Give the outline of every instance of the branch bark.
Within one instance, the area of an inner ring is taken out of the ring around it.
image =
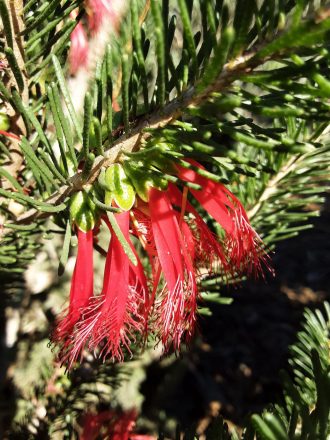
[[[84,185],[89,185],[93,183],[97,177],[102,167],[105,167],[121,159],[126,152],[131,152],[137,150],[140,146],[151,134],[144,129],[149,128],[157,129],[161,128],[180,117],[187,108],[199,105],[204,102],[215,92],[223,92],[233,82],[243,74],[250,72],[260,65],[271,59],[276,59],[279,54],[275,52],[265,58],[255,57],[256,53],[263,47],[259,47],[227,63],[214,82],[201,92],[197,92],[198,88],[198,84],[189,88],[183,92],[181,96],[171,101],[162,109],[150,115],[146,115],[142,120],[138,121],[130,133],[121,136],[105,154],[104,156],[98,156],[95,161],[88,180],[84,182],[80,172],[73,176],[68,183],[52,194],[45,202],[55,205],[59,204],[68,196],[78,190],[82,189]],[[17,218],[18,223],[25,223],[39,217],[48,216],[44,213],[39,213],[36,209],[32,209]],[[316,16],[313,21],[320,20],[320,17]],[[285,30],[275,36],[277,39]],[[326,13],[322,20],[328,17]],[[265,41],[264,45],[268,45],[270,43]]]
[[[250,62],[256,52],[251,52],[225,65],[223,70],[212,86],[208,87],[207,91],[202,93],[202,96],[196,93],[196,87],[190,87],[179,97],[168,103],[163,109],[159,110],[152,114],[145,117],[133,128],[131,132],[120,137],[108,151],[102,156],[98,156],[95,160],[89,179],[84,181],[80,172],[71,177],[67,185],[63,185],[60,189],[53,193],[45,202],[55,205],[62,203],[64,199],[85,186],[93,183],[97,178],[102,167],[106,167],[117,161],[119,161],[125,153],[138,150],[142,142],[148,139],[151,135],[148,131],[143,130],[150,128],[155,129],[164,127],[170,122],[176,120],[190,106],[198,105],[202,100],[206,100],[214,92],[222,91],[237,78],[243,72],[247,72],[252,70],[254,66]],[[48,214],[40,212],[34,208],[29,210],[17,218],[17,223],[26,223],[38,218],[47,216]]]

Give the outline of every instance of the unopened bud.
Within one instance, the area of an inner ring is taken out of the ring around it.
[[[113,199],[118,206],[125,211],[130,210],[134,204],[135,200],[135,192],[134,187],[121,164],[116,163],[112,165],[106,170],[105,175],[105,181],[106,185],[110,188],[111,192],[106,192],[105,203],[110,204]]]
[[[79,191],[72,196],[70,202],[70,215],[71,221],[77,225],[82,231],[86,232],[94,228],[97,215],[97,209],[89,194],[85,190]]]

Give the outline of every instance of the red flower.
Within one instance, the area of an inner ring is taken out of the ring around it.
[[[69,313],[57,326],[55,337],[61,347],[60,358],[71,366],[82,354],[86,346],[100,357],[124,361],[124,351],[130,353],[130,343],[143,341],[149,330],[162,342],[166,352],[171,346],[178,351],[182,341],[189,342],[196,328],[199,277],[219,270],[225,278],[238,274],[260,272],[262,261],[267,262],[261,240],[250,224],[244,209],[238,199],[224,186],[198,174],[194,169],[187,169],[178,166],[178,174],[181,179],[202,186],[201,190],[188,189],[192,194],[201,205],[222,227],[223,233],[219,238],[214,235],[197,211],[187,199],[188,188],[181,192],[174,184],[169,184],[167,190],[148,189],[148,204],[139,199],[135,208],[115,216],[122,233],[134,252],[137,260],[136,266],[130,261],[106,216],[103,218],[110,230],[111,238],[105,264],[103,287],[100,295],[94,297],[92,285],[88,289],[86,279],[92,279],[92,272],[88,275],[80,263],[84,257],[84,265],[92,271],[92,232],[88,250],[83,251],[82,231],[78,231],[78,256],[72,283]],[[130,219],[133,233],[138,237],[149,258],[152,270],[152,290],[150,299],[146,276],[141,263],[130,240]],[[189,160],[193,167],[202,168],[199,163]]]
[[[175,349],[179,348],[182,337],[184,333],[188,340],[193,334],[196,317],[197,299],[197,286],[195,274],[191,259],[181,233],[177,215],[172,206],[165,192],[152,188],[149,192],[149,206],[152,229],[159,260],[166,284],[166,288],[163,289],[156,301],[157,322],[156,327],[161,329],[161,338],[165,348],[168,347],[168,343],[172,342]]]
[[[153,328],[167,350],[172,343],[174,349],[179,349],[182,339],[189,341],[194,332],[197,308],[199,277],[208,272],[220,271],[225,279],[236,274],[261,272],[261,262],[266,260],[261,240],[250,224],[244,209],[238,199],[224,186],[199,175],[194,170],[177,167],[180,179],[200,185],[202,190],[190,190],[203,207],[221,226],[224,232],[222,237],[217,237],[212,233],[203,219],[187,199],[187,189],[183,193],[174,185],[169,183],[167,191],[163,191],[153,188],[149,190],[149,203],[138,202],[137,208],[133,210],[133,227],[149,257],[152,266],[153,282],[153,293],[150,303]],[[189,161],[192,165],[202,168],[197,162]]]
[[[175,205],[189,215],[188,219],[183,226],[182,231],[185,237],[185,241],[189,244],[191,254],[193,258],[194,265],[196,272],[200,269],[210,274],[221,271],[225,277],[231,271],[223,247],[218,238],[209,228],[203,219],[175,185],[169,183],[168,190],[168,195],[173,205]]]
[[[123,347],[130,353],[130,343],[135,340],[137,333],[144,333],[146,326],[145,312],[148,308],[148,287],[141,263],[136,255],[138,262],[137,266],[132,265],[122,246],[107,220],[105,220],[111,232],[111,238],[106,259],[102,293],[98,296],[91,298],[88,305],[83,309],[81,318],[74,328],[68,356],[69,366],[81,355],[82,351],[86,345],[92,350],[99,353],[102,358],[109,357],[114,360],[124,361]],[[126,239],[129,240],[129,212],[124,212],[115,216],[121,230]]]
[[[262,271],[261,262],[267,263],[265,253],[261,239],[251,225],[249,221],[246,213],[241,203],[225,186],[200,175],[192,169],[188,169],[178,166],[178,176],[183,180],[200,185],[203,189],[199,190],[189,189],[189,190],[201,205],[221,226],[224,231],[225,237],[223,245],[224,252],[227,257],[227,263],[230,270],[239,274],[245,273],[250,274],[252,273],[257,274]],[[200,164],[192,160],[188,160],[192,165],[198,168],[203,168]],[[192,209],[188,207],[188,211]]]
[[[76,26],[71,34],[70,38],[71,42],[70,50],[68,56],[69,58],[70,74],[75,75],[81,67],[86,67],[88,60],[88,40],[87,35],[82,23],[80,21]],[[71,12],[71,17],[75,18],[76,14]]]
[[[95,440],[98,438],[109,438],[112,440],[156,440],[156,438],[150,435],[136,434],[132,433],[137,415],[135,410],[131,410],[126,412],[118,412],[110,410],[108,411],[104,411],[98,414],[89,413],[84,416],[83,425],[83,430],[79,438],[81,440]]]
[[[70,299],[69,307],[65,316],[60,317],[52,334],[52,340],[59,345],[60,349],[59,357],[65,359],[71,346],[72,333],[75,325],[81,319],[82,311],[87,305],[93,296],[93,229],[85,233],[77,227],[78,245],[77,256],[74,270],[71,282]]]
[[[193,334],[195,326],[198,294],[196,277],[192,261],[191,249],[187,241],[191,241],[186,225],[172,206],[166,192],[151,187],[149,194],[149,204],[145,205],[143,201],[134,212],[134,227],[136,233],[147,252],[153,269],[153,292],[150,304],[150,312],[153,316],[153,327],[167,350],[172,343],[174,348],[178,349],[183,337],[188,341]],[[187,233],[182,234],[180,227]],[[160,279],[163,274],[163,280]]]

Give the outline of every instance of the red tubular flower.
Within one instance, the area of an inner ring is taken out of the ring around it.
[[[139,199],[139,209],[134,209],[132,212],[133,228],[133,232],[139,239],[141,243],[143,248],[146,252],[148,256],[151,265],[152,273],[152,278],[155,283],[158,276],[159,260],[154,238],[148,205],[143,202]]]
[[[69,58],[70,74],[75,75],[81,67],[86,67],[88,60],[88,40],[87,35],[82,23],[80,21],[74,29],[70,36],[71,44],[70,50],[68,56]],[[71,17],[75,19],[75,14],[71,12]]]
[[[193,195],[207,212],[220,224],[223,229],[225,234],[224,247],[224,252],[226,252],[227,260],[232,272],[252,274],[251,273],[257,274],[262,271],[261,262],[266,259],[261,239],[251,225],[249,221],[246,213],[241,203],[224,185],[214,182],[209,179],[198,174],[192,169],[188,169],[178,166],[178,176],[183,180],[200,185],[203,189],[199,190],[189,189]],[[200,164],[192,160],[188,160],[192,165],[199,168],[203,168]]]
[[[106,264],[103,293],[104,297],[100,305],[99,310],[100,316],[93,330],[93,334],[91,343],[91,347],[95,348],[104,342],[102,350],[102,356],[110,355],[112,359],[122,360],[124,359],[122,348],[125,347],[130,351],[129,345],[135,338],[134,332],[138,332],[142,333],[145,327],[145,321],[143,313],[143,307],[147,301],[147,287],[141,263],[138,260],[138,265],[134,266],[130,261],[124,251],[122,246],[115,233],[112,230],[112,235]],[[129,240],[129,212],[116,215],[116,220],[126,239]]]
[[[74,270],[71,282],[70,299],[69,307],[65,316],[60,317],[52,334],[52,340],[59,345],[60,349],[59,358],[64,360],[71,345],[72,334],[75,324],[81,319],[82,311],[88,304],[93,295],[93,230],[85,232],[77,228],[78,244],[77,256]]]
[[[170,183],[166,192],[153,188],[149,190],[148,204],[140,201],[132,213],[133,227],[147,253],[152,266],[153,293],[150,305],[154,328],[166,350],[173,344],[174,349],[179,349],[182,339],[188,340],[193,335],[196,319],[198,292],[198,278],[206,272],[220,271],[224,278],[237,274],[248,273],[258,273],[261,269],[261,262],[266,260],[261,240],[252,227],[240,202],[232,193],[223,186],[197,174],[194,170],[178,167],[178,175],[183,180],[200,185],[202,189],[198,191],[190,189],[193,195],[207,212],[220,224],[224,232],[223,237],[217,237],[212,233],[203,219],[188,200],[186,190],[182,193],[175,185]],[[197,162],[190,161],[192,165],[202,168]],[[163,287],[159,287],[163,281]]]
[[[203,219],[189,202],[188,200],[184,200],[183,194],[181,192],[175,185],[169,183],[168,190],[168,195],[172,204],[184,210],[186,214],[189,214],[189,217],[185,223],[185,228],[181,231],[187,231],[184,235],[189,238],[190,253],[193,257],[194,266],[196,271],[201,268],[211,274],[215,271],[222,271],[225,276],[230,270],[223,248],[218,238],[215,234],[212,233]]]
[[[108,356],[112,359],[121,361],[124,359],[123,348],[130,352],[130,343],[136,339],[136,333],[143,333],[146,326],[145,312],[148,308],[148,288],[141,263],[136,255],[138,262],[137,267],[132,264],[125,253],[121,244],[107,220],[112,235],[106,260],[102,294],[92,299],[84,310],[82,317],[75,327],[70,352],[69,362],[70,366],[77,359],[86,345],[92,350],[99,351],[99,356],[104,358]],[[129,241],[129,212],[124,212],[115,216],[124,237]]]
[[[149,204],[147,208],[142,203],[142,210],[146,211],[147,215],[138,209],[133,213],[136,221],[135,230],[142,243],[147,245],[146,249],[153,267],[153,280],[154,286],[151,304],[155,318],[153,324],[166,350],[172,343],[174,348],[178,349],[183,336],[188,341],[193,334],[196,319],[197,299],[198,293],[196,279],[189,248],[181,232],[177,213],[172,206],[166,192],[151,187],[149,194]],[[162,272],[165,284],[155,299],[156,292]]]

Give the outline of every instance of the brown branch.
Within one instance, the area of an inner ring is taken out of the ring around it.
[[[13,51],[24,80],[24,86],[21,95],[22,101],[27,104],[28,102],[28,88],[27,75],[25,67],[23,43],[23,38],[20,34],[24,28],[23,15],[23,0],[6,0],[6,5],[9,12],[10,21],[13,32]],[[7,172],[16,179],[22,168],[24,159],[17,140],[11,140],[9,147],[10,157],[2,166]],[[9,102],[3,102],[5,111],[10,119],[11,124],[10,131],[17,135],[26,134],[25,125],[22,118],[11,105]],[[23,206],[12,200],[11,200],[8,207],[9,211],[16,216],[22,212]],[[15,77],[9,68],[6,73],[7,78],[5,82],[7,88],[14,86],[17,88]],[[1,179],[1,187],[5,189],[13,189],[11,183],[6,179]]]
[[[213,93],[222,90],[234,81],[243,72],[249,71],[253,68],[248,63],[254,57],[254,52],[240,57],[224,66],[224,68],[222,72],[214,83],[212,87],[208,87],[207,93],[203,92],[202,97],[196,94],[196,87],[189,87],[180,97],[175,99],[169,103],[162,109],[151,115],[147,116],[141,121],[137,125],[129,134],[121,136],[105,154],[96,158],[88,180],[84,181],[80,172],[71,177],[67,185],[63,186],[44,202],[56,205],[60,204],[64,199],[85,186],[93,183],[97,178],[102,167],[106,167],[117,161],[119,161],[125,153],[134,151],[138,149],[142,142],[149,138],[152,135],[144,129],[154,129],[161,128],[180,117],[185,109],[191,106],[198,105],[202,100],[206,100]],[[50,215],[47,213],[40,213],[34,207],[17,218],[17,223],[26,223],[31,221],[36,218],[44,217]]]
[[[181,96],[171,101],[162,109],[140,120],[128,135],[126,134],[120,137],[108,151],[102,156],[98,156],[95,161],[89,177],[88,181],[84,181],[80,172],[70,178],[68,184],[63,186],[45,201],[45,202],[55,205],[59,204],[68,196],[87,185],[92,184],[97,178],[102,167],[106,167],[115,162],[120,160],[125,153],[135,151],[151,134],[144,129],[149,128],[157,129],[161,128],[181,116],[184,111],[189,107],[197,106],[206,101],[215,92],[219,92],[224,90],[242,74],[250,72],[260,65],[271,59],[277,58],[278,54],[275,53],[265,59],[255,57],[255,54],[263,47],[259,47],[250,52],[240,56],[226,64],[223,69],[214,82],[207,87],[202,92],[198,93],[198,83],[194,88],[193,86],[184,91]],[[17,221],[21,223],[28,222],[38,217],[50,215],[51,214],[40,213],[35,209],[31,209],[19,217]],[[270,42],[264,42],[265,46]],[[251,214],[254,215],[258,209]],[[277,37],[286,30],[283,30]],[[327,18],[327,13],[323,18]]]
[[[24,42],[21,34],[24,28],[23,13],[23,0],[6,0],[7,10],[8,8],[11,25],[13,32],[13,51],[24,80],[24,87],[21,96],[23,102],[27,104],[28,102],[28,90],[27,73],[25,68],[24,51]],[[16,116],[16,111],[9,103],[5,103],[7,114],[11,117],[16,119],[15,123],[20,132],[15,134],[25,134],[25,127],[21,116]],[[15,78],[11,71],[7,70],[8,79],[6,82],[7,89],[14,85],[18,89]]]
[[[299,159],[297,155],[290,157],[288,161],[272,179],[270,179],[260,197],[257,204],[251,209],[247,213],[250,220],[256,215],[257,215],[261,208],[263,207],[264,203],[268,201],[276,192],[281,182],[286,176],[292,172],[299,163],[305,159],[307,154],[303,154],[305,155],[299,157]]]

